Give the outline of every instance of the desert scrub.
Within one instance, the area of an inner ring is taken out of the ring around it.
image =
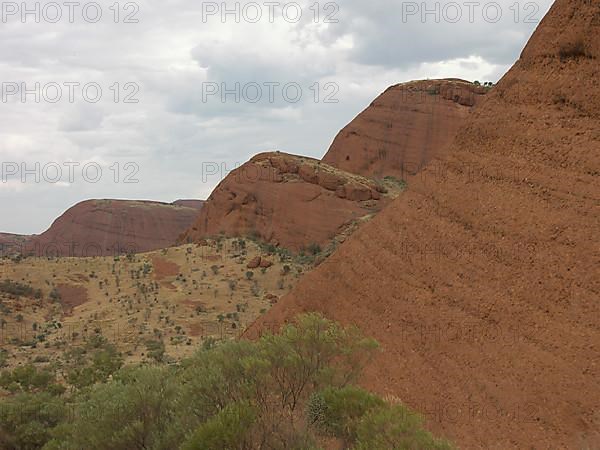
[[[33,289],[31,286],[10,280],[6,279],[0,282],[0,292],[16,297],[28,297],[38,299],[42,299],[42,294],[41,290],[37,289]]]
[[[148,450],[181,449],[238,449],[275,448],[308,449],[325,448],[333,435],[351,449],[447,449],[451,447],[424,431],[419,418],[403,406],[390,404],[373,394],[351,385],[370,361],[379,347],[375,341],[366,337],[355,327],[344,327],[317,314],[308,314],[297,317],[295,322],[284,326],[278,334],[266,333],[256,340],[218,341],[208,337],[193,357],[182,360],[180,364],[149,364],[125,367],[113,372],[112,376],[66,391],[54,388],[54,374],[29,368],[16,374],[3,375],[6,385],[35,386],[36,392],[20,392],[8,397],[5,404],[10,408],[0,408],[0,448],[19,448],[53,450],[92,448],[98,450],[144,448]],[[37,406],[39,421],[32,419],[27,405]],[[98,338],[99,349],[107,345]]]

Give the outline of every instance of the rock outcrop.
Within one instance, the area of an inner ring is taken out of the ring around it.
[[[314,244],[324,246],[340,232],[352,223],[378,211],[395,195],[393,185],[378,184],[361,176],[344,172],[314,159],[276,152],[258,154],[244,165],[233,171],[217,186],[203,207],[199,217],[192,228],[182,236],[181,241],[196,242],[208,236],[253,236],[265,241],[296,251]]]
[[[416,173],[433,157],[444,154],[456,135],[457,130],[465,121],[473,107],[482,103],[488,89],[463,80],[454,79],[424,80],[403,83],[390,87],[344,128],[339,132],[322,161],[346,171],[369,177],[383,178],[389,175],[403,180]]]
[[[178,236],[188,228],[198,217],[200,210],[195,207],[180,206],[172,204],[149,201],[119,200],[88,200],[75,205],[54,221],[48,230],[39,235],[31,237],[24,247],[24,253],[39,256],[104,256],[121,254],[127,252],[145,252],[175,245]]]
[[[600,9],[597,2],[582,0],[556,0],[517,61],[458,133],[456,141],[443,157],[430,162],[406,192],[351,236],[333,255],[301,280],[298,286],[248,332],[249,338],[307,311],[319,311],[341,322],[355,324],[381,343],[383,351],[369,367],[363,385],[394,396],[423,413],[431,430],[451,438],[464,449],[555,448],[596,448],[600,442],[600,290],[598,237],[600,233],[600,90]]]

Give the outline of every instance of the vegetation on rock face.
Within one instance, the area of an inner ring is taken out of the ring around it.
[[[478,86],[481,86],[490,88],[494,86],[493,82],[484,82],[482,83],[477,80],[472,83]]]
[[[27,367],[2,374],[2,386],[12,386],[14,393],[0,404],[0,448],[7,449],[168,449],[310,449],[323,447],[333,439],[343,443],[345,448],[366,449],[447,449],[450,445],[436,439],[423,429],[419,418],[401,405],[391,405],[380,398],[352,385],[377,348],[377,342],[364,337],[355,327],[343,327],[316,314],[299,316],[296,323],[285,326],[279,334],[266,334],[257,341],[230,341],[204,346],[192,357],[172,366],[163,364],[120,367],[120,359],[111,356],[110,347],[99,338],[97,347],[86,350],[93,355],[86,366],[101,374],[89,383],[73,383],[70,390],[56,389],[56,375],[48,369],[41,371]]]
[[[578,38],[573,42],[568,42],[563,44],[560,48],[558,54],[561,61],[566,61],[570,59],[577,59],[590,57],[586,49],[584,42],[582,38]]]

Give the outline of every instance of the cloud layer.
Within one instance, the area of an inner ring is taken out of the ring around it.
[[[282,3],[273,7],[261,2],[186,2],[178,0],[127,2],[101,2],[94,4],[83,2],[71,12],[63,3],[41,2],[36,14],[36,2],[25,2],[31,12],[23,17],[20,3],[3,2],[0,29],[0,69],[3,75],[0,109],[0,152],[2,167],[0,231],[40,234],[65,209],[86,198],[134,198],[170,201],[180,198],[206,198],[225,173],[258,152],[275,149],[321,157],[337,132],[387,86],[410,79],[448,77],[497,81],[518,57],[530,34],[551,5],[551,0],[518,3],[506,0],[494,2],[397,2],[388,0]],[[201,170],[207,161],[222,164],[224,173],[203,179]],[[63,168],[61,178],[56,180],[53,163]],[[92,172],[98,166],[103,171],[97,180]]]

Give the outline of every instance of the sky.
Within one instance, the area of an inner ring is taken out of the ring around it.
[[[416,79],[449,77],[497,82],[517,59],[526,42],[553,2],[549,0],[526,1],[500,0],[493,2],[364,0],[276,2],[199,2],[172,0],[50,2],[0,2],[0,232],[40,234],[68,207],[89,198],[148,199],[169,202],[182,198],[205,199],[226,174],[258,152],[276,150],[322,158],[338,131],[390,85]]]

